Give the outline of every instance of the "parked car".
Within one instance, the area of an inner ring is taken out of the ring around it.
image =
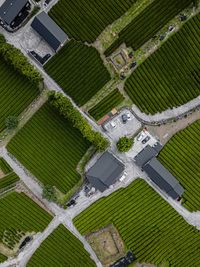
[[[111,121],[110,124],[112,128],[116,128],[116,123],[113,121]]]
[[[147,143],[150,139],[150,136],[146,136],[142,141],[142,145],[143,144]]]
[[[137,141],[140,141],[147,135],[143,132],[141,132],[137,137]]]
[[[136,63],[135,61],[130,64],[130,69],[136,67],[137,63],[137,61]]]

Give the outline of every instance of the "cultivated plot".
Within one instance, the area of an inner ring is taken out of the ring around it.
[[[180,182],[185,189],[183,196],[184,200],[183,205],[191,211],[195,211],[200,210],[200,156],[200,151],[199,147],[200,141],[200,120],[190,126],[174,135],[170,140],[165,146],[159,155],[159,159],[166,167]]]
[[[200,29],[198,25],[200,24],[200,14],[191,19],[175,34],[166,41],[162,46],[137,68],[127,80],[125,86],[125,90],[131,99],[143,112],[153,114],[164,111],[164,110],[182,105],[196,97],[200,94],[199,58],[200,46],[199,38],[200,34]]]
[[[55,267],[62,266],[79,267],[92,267],[96,266],[94,262],[91,259],[88,253],[84,248],[82,243],[70,232],[61,224],[41,245],[36,251],[33,255],[29,262],[28,261],[27,267],[33,267],[37,266],[44,267],[48,266]]]
[[[95,48],[87,46],[79,42],[74,41],[70,41],[57,53],[45,66],[45,68],[48,73],[61,87],[67,94],[71,96],[76,103],[80,106],[84,104],[102,88],[110,79],[110,74],[104,66],[99,54]]]
[[[77,173],[76,168],[78,163],[91,144],[85,139],[83,137],[79,131],[73,127],[71,123],[63,117],[48,103],[46,103],[15,136],[8,145],[8,151],[12,153],[29,171],[45,185],[48,184],[54,186],[62,192],[65,193],[73,187],[80,179],[80,175]]]
[[[8,189],[14,186],[19,181],[19,177],[14,173],[12,169],[8,164],[3,158],[0,158],[0,192]]]
[[[198,247],[200,246],[200,233],[197,229],[190,225],[164,200],[143,180],[138,179],[125,189],[121,189],[107,197],[98,201],[88,208],[73,220],[80,233],[84,235],[102,228],[112,223],[117,229],[121,237],[125,243],[126,248],[131,250],[136,256],[138,262],[144,262],[153,263],[157,265],[167,262],[173,267],[177,267],[200,266],[200,255]]]

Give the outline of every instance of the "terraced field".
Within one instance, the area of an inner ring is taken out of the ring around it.
[[[120,93],[118,89],[116,89],[114,90],[104,98],[96,105],[88,111],[91,116],[96,120],[98,120],[101,118],[110,111],[124,101],[124,96]]]
[[[183,195],[184,201],[183,205],[191,211],[195,211],[200,210],[200,156],[200,151],[199,147],[200,141],[200,120],[183,130],[179,132],[174,136],[170,140],[165,146],[159,155],[159,159],[170,171],[180,182],[185,189],[185,191]]]
[[[60,85],[63,90],[73,98],[76,103],[80,106],[84,104],[102,88],[110,79],[110,75],[107,70],[104,66],[99,54],[95,48],[89,47],[81,43],[73,41],[70,41],[59,51],[57,55],[52,58],[45,66],[45,68],[49,75]]]
[[[155,0],[148,6],[137,16],[119,33],[119,38],[105,51],[105,55],[108,56],[114,52],[123,42],[126,43],[127,47],[131,47],[135,50],[139,49],[139,48],[157,33],[161,29],[172,19],[184,9],[194,2],[193,0],[167,0],[169,1],[161,0]]]
[[[1,171],[0,180],[0,191],[4,191],[2,190],[10,188],[14,186],[15,186],[16,182],[19,181],[19,177],[14,173],[12,169],[8,164],[3,158],[0,158],[0,173]]]
[[[107,26],[123,15],[132,5],[137,0],[125,0],[127,1],[119,0],[108,0],[110,1],[102,0],[86,0],[88,1],[80,0],[75,1],[65,0],[60,0],[51,10],[49,13],[50,15],[56,22],[69,36],[74,38],[77,40],[86,41],[90,43],[95,41],[98,36],[104,29]]]
[[[61,224],[41,245],[36,251],[33,255],[29,262],[28,261],[27,267],[35,267],[37,266],[44,267],[48,266],[53,267],[63,266],[78,267],[91,267],[96,266],[92,260],[90,259],[89,255],[85,250],[81,242],[70,232]]]
[[[18,73],[11,67],[6,64],[2,58],[0,58],[0,94],[0,131],[2,131],[5,127],[5,120],[8,116],[12,115],[17,116],[32,102],[39,93],[37,86],[31,84],[28,80]]]
[[[79,181],[80,177],[76,170],[77,164],[90,146],[89,142],[83,138],[79,131],[72,126],[70,122],[63,117],[48,103],[46,103],[17,134],[8,145],[8,151],[14,155],[29,171],[45,185],[49,184],[58,187],[56,188],[65,193],[69,190]]]
[[[143,180],[139,179],[132,183],[129,187],[117,191],[109,196],[98,201],[92,205],[75,218],[74,222],[80,233],[84,235],[99,229],[113,223],[119,232],[121,237],[125,243],[126,248],[131,250],[136,256],[138,262],[144,262],[153,263],[160,266],[161,263],[168,262],[171,267],[177,267],[200,266],[200,255],[199,251],[200,243],[200,232],[190,225],[164,200]]]
[[[44,230],[51,220],[51,216],[41,208],[34,202],[23,193],[12,192],[6,195],[0,199],[0,216],[1,220],[0,227],[0,241],[2,242],[11,249],[13,248],[16,243],[18,243],[25,233],[29,232],[34,232],[36,233]]]
[[[199,43],[200,30],[199,26],[200,22],[200,14],[190,20],[175,34],[170,38],[153,54],[137,68],[127,80],[125,86],[125,90],[134,103],[139,107],[142,112],[153,114],[157,112],[161,112],[167,109],[179,106],[186,103],[196,97],[200,94],[200,83],[199,68],[200,60],[199,56],[200,52],[200,41]]]

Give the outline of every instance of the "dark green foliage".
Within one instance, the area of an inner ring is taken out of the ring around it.
[[[108,0],[110,1],[102,0],[89,0],[91,1],[79,0],[74,1],[68,0],[60,0],[51,10],[49,13],[50,15],[56,22],[69,36],[74,38],[77,40],[86,41],[90,43],[95,41],[99,35],[106,27],[124,14],[132,5],[137,0]],[[68,19],[62,19],[66,17]]]
[[[5,123],[6,128],[10,130],[13,129],[15,129],[18,125],[18,118],[14,116],[10,116],[6,118]]]
[[[133,72],[126,82],[125,86],[125,90],[134,103],[144,112],[153,114],[157,112],[161,112],[166,109],[176,107],[186,103],[196,97],[200,94],[199,58],[200,48],[200,30],[199,26],[200,22],[200,16],[199,14],[190,20],[175,34],[167,40],[164,44]]]
[[[34,99],[39,93],[38,86],[33,84],[27,79],[23,75],[19,75],[13,68],[6,63],[4,59],[0,57],[0,115],[1,113],[0,120],[0,132],[5,128],[5,121],[7,117],[11,115],[14,116],[19,116],[22,112]]]
[[[55,194],[56,192],[55,193],[55,188],[53,186],[49,185],[45,185],[43,189],[42,197],[48,200],[49,201],[57,202],[56,201],[57,199]]]
[[[13,240],[15,240],[14,236],[12,235],[12,243],[11,240],[11,233],[16,234],[16,238],[18,241],[20,237],[19,232],[40,232],[44,230],[50,222],[52,217],[29,198],[23,193],[12,192],[8,194],[4,197],[0,199],[0,216],[1,220],[0,227],[0,239],[5,241],[4,242],[8,242],[11,248],[13,244]],[[10,238],[6,238],[6,236],[10,236]]]
[[[88,253],[84,248],[83,244],[69,231],[62,225],[59,225],[58,227],[51,235],[47,237],[33,255],[29,262],[28,261],[27,267],[48,267],[46,266],[53,267],[63,266],[76,267],[96,267],[95,263],[91,259]]]
[[[124,100],[124,96],[120,93],[118,89],[115,89],[108,95],[104,98],[96,105],[88,111],[91,116],[96,120],[98,120],[103,117],[103,116],[109,112],[118,105]]]
[[[133,145],[133,143],[134,143],[132,138],[129,138],[125,136],[123,137],[121,137],[118,141],[116,145],[117,145],[117,148],[119,152],[126,152],[130,150]]]
[[[7,43],[6,42],[5,38],[0,35],[0,44],[1,42],[0,49],[0,57],[1,57],[10,65],[21,74],[25,76],[27,78],[33,83],[37,85],[39,85],[39,84],[43,79],[40,73],[28,62],[27,58],[23,55],[21,51],[13,46]]]
[[[11,173],[0,179],[0,189],[6,188],[10,188],[14,186],[15,185],[18,180],[19,182],[19,177],[13,172],[11,172]]]
[[[138,179],[125,189],[121,189],[105,198],[100,199],[84,211],[74,219],[75,225],[83,235],[97,230],[110,224],[114,224],[125,244],[126,248],[131,250],[136,256],[138,262],[144,262],[153,263],[159,267],[164,262],[168,262],[171,267],[179,267],[200,266],[200,255],[199,251],[200,243],[200,232],[194,227],[190,225],[158,194],[143,180]]]
[[[119,38],[105,51],[105,55],[108,56],[124,42],[125,42],[128,47],[132,47],[135,51],[139,48],[159,31],[159,30],[184,9],[191,4],[192,4],[193,0],[155,0],[148,6],[125,27],[119,34]]]
[[[199,147],[200,141],[200,120],[183,130],[179,132],[173,137],[170,140],[164,147],[159,156],[159,159],[168,170],[178,179],[185,190],[183,196],[184,202],[184,206],[191,211],[200,211],[200,151]]]
[[[76,103],[80,106],[84,104],[102,88],[110,79],[110,74],[104,66],[99,54],[95,48],[87,46],[79,42],[78,42],[72,40],[66,44],[45,66],[45,68],[48,73],[61,87],[67,94],[71,96]]]
[[[0,158],[0,168],[4,174],[8,174],[8,173],[12,172],[12,169],[6,161],[2,158]]]
[[[7,257],[4,255],[0,253],[0,263],[1,263],[7,260]]]
[[[60,114],[72,122],[73,126],[79,130],[85,138],[89,140],[94,146],[98,151],[102,151],[106,150],[109,145],[109,141],[105,138],[98,132],[94,131],[91,126],[87,121],[75,107],[74,107],[69,99],[65,97],[60,93],[55,93],[53,90],[50,94],[50,102],[55,108],[59,110]]]
[[[68,191],[79,181],[80,177],[76,170],[77,165],[87,150],[90,146],[90,144],[81,134],[77,129],[73,127],[71,122],[59,114],[57,110],[48,103],[38,110],[35,114],[28,122],[15,136],[8,145],[8,150],[35,176],[45,185],[49,184],[49,185],[54,186],[64,193]]]

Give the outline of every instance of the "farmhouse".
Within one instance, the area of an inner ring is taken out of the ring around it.
[[[154,147],[150,147],[152,146],[148,145],[134,158],[136,162],[137,165],[148,174],[149,178],[161,189],[174,199],[178,199],[183,194],[184,190],[183,188],[172,174],[158,161],[156,157],[162,147],[159,143]]]
[[[27,0],[4,0],[6,1],[0,0],[0,16],[1,24],[2,24],[6,27],[14,28],[18,26],[25,18],[28,14],[28,10],[30,10],[31,6],[30,2]]]
[[[97,161],[88,171],[86,174],[86,178],[91,184],[94,188],[102,192],[109,188],[112,185],[118,180],[122,177],[124,170],[124,165],[115,157],[110,153],[109,152],[105,152]]]
[[[62,29],[48,16],[48,14],[43,11],[38,15],[35,17],[31,25],[34,30],[47,42],[52,49],[56,52],[64,45],[68,38],[68,37]]]

